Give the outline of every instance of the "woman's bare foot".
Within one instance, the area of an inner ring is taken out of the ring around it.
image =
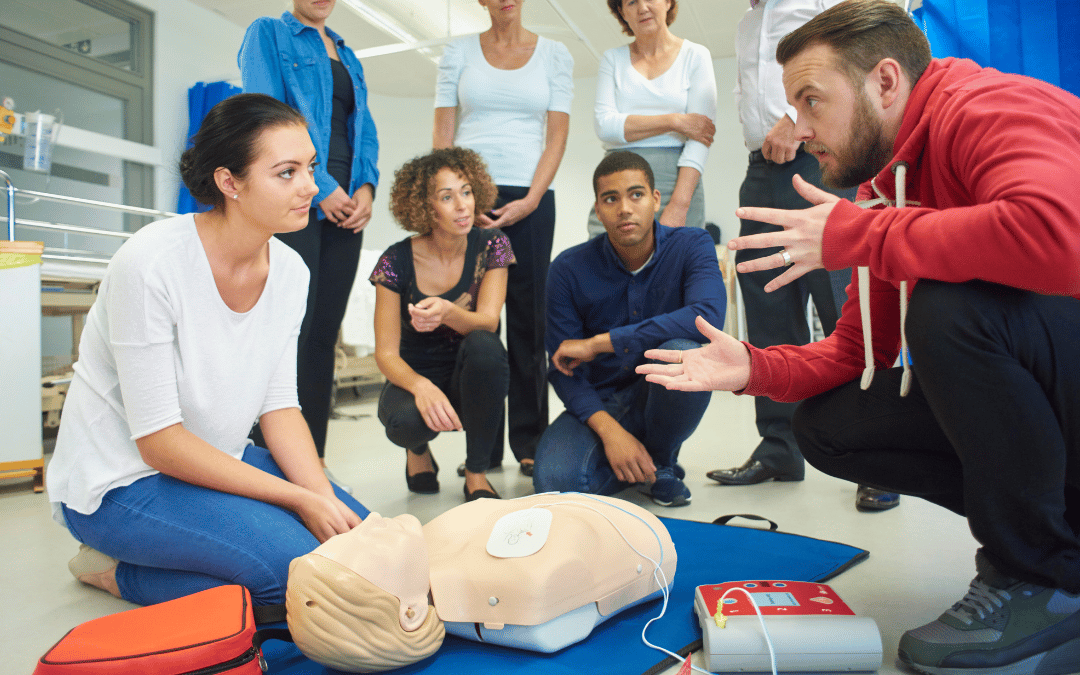
[[[69,561],[68,566],[69,570],[76,579],[81,582],[103,590],[118,598],[121,596],[116,579],[116,572],[118,561],[84,544],[81,544],[78,554]]]

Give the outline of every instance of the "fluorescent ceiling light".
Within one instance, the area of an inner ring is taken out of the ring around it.
[[[398,22],[379,11],[372,8],[360,0],[342,0],[347,6],[368,22],[392,36],[406,43],[412,44],[419,41],[418,38],[401,26]]]

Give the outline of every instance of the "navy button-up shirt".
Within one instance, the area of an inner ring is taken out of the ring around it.
[[[603,402],[613,393],[643,378],[633,371],[644,359],[644,352],[676,337],[703,341],[693,321],[699,315],[716,327],[723,327],[726,308],[726,294],[712,238],[703,230],[691,227],[669,228],[654,221],[656,247],[653,257],[636,275],[627,270],[611,245],[606,234],[562,252],[551,264],[547,287],[547,325],[544,343],[550,359],[563,341],[609,333],[614,350],[576,368],[572,377],[564,375],[549,364],[548,378],[568,411],[583,422],[603,408]]]

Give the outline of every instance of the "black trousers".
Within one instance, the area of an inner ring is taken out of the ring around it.
[[[478,330],[467,334],[459,348],[452,372],[444,377],[429,377],[446,395],[459,417],[466,435],[466,469],[477,474],[488,470],[494,447],[501,447],[501,439],[504,404],[507,394],[508,376],[507,353],[496,333]],[[388,439],[398,446],[411,450],[419,448],[437,437],[439,433],[430,429],[425,422],[416,405],[414,395],[388,381],[381,392],[378,408],[378,418],[384,425]]]
[[[506,341],[510,372],[508,403],[509,443],[516,460],[534,459],[537,444],[549,421],[547,367],[544,337],[546,322],[546,281],[551,258],[555,221],[555,192],[548,189],[535,211],[517,223],[502,229],[510,240],[517,262],[508,271],[506,306]],[[523,187],[499,186],[499,205],[522,198],[529,192]],[[492,458],[495,464],[502,459],[501,439],[496,454]]]
[[[857,380],[800,403],[794,419],[795,435],[808,462],[827,474],[890,491],[922,497],[966,517],[973,534],[991,563],[1005,573],[1029,582],[1080,592],[1080,299],[1046,296],[983,282],[955,284],[921,280],[914,288],[906,324],[915,375],[910,395],[900,398],[900,368],[878,372],[868,391],[862,391]]]
[[[362,234],[343,229],[326,219],[318,220],[316,209],[311,209],[308,226],[299,231],[274,235],[301,255],[310,272],[307,307],[298,342],[297,371],[298,396],[303,415],[311,431],[320,458],[324,456],[333,387],[335,347],[357,270],[362,244]],[[258,445],[262,445],[261,436],[257,428],[252,437]]]
[[[805,345],[811,338],[806,318],[807,301],[812,297],[825,335],[831,334],[840,312],[833,291],[832,274],[842,288],[850,277],[850,270],[831,272],[816,270],[770,293],[764,292],[764,286],[783,272],[783,268],[739,274],[739,283],[744,302],[748,340],[754,346],[760,348],[784,344]],[[767,163],[757,152],[752,156],[739,195],[740,205],[784,209],[804,209],[811,205],[794,190],[792,179],[796,173],[812,184],[822,187],[819,165],[813,156],[800,151],[794,160],[785,164]],[[762,439],[750,458],[800,478],[804,471],[802,457],[791,430],[791,418],[797,404],[773,401],[765,397],[757,397],[755,401],[757,429]],[[740,236],[779,231],[781,227],[750,220],[741,220]],[[737,263],[777,253],[780,248],[737,250],[735,257]],[[855,190],[829,191],[846,198],[853,198]]]

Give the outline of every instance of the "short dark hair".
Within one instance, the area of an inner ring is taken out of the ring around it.
[[[621,25],[624,33],[630,36],[634,35],[627,21],[622,17],[621,10],[623,0],[607,0],[608,7],[612,13]],[[674,22],[678,12],[678,0],[670,0],[671,4],[666,17],[666,25],[669,26]]]
[[[390,197],[392,215],[405,230],[425,235],[433,230],[435,222],[435,212],[432,195],[436,173],[447,167],[463,176],[472,188],[475,203],[474,218],[494,208],[498,190],[481,156],[473,150],[461,147],[452,147],[435,150],[425,155],[412,159],[396,171]]]
[[[183,152],[179,166],[181,178],[193,197],[201,203],[217,208],[223,208],[225,199],[217,185],[214,176],[218,168],[225,168],[238,178],[243,178],[259,151],[258,143],[262,133],[268,129],[291,125],[306,126],[306,120],[300,112],[275,98],[262,94],[245,93],[234,96],[217,103],[206,115],[198,132],[190,139],[188,149]]]
[[[930,47],[926,36],[902,8],[889,0],[847,0],[823,12],[780,40],[776,54],[777,60],[782,66],[808,48],[820,44],[830,47],[837,53],[839,65],[853,82],[858,83],[884,58],[893,58],[898,62],[913,85],[929,65],[931,58]]]
[[[593,177],[594,196],[598,196],[598,183],[600,178],[628,170],[641,170],[645,175],[649,191],[655,190],[655,181],[652,169],[648,162],[641,156],[633,152],[625,150],[617,150],[607,154],[595,169]]]

